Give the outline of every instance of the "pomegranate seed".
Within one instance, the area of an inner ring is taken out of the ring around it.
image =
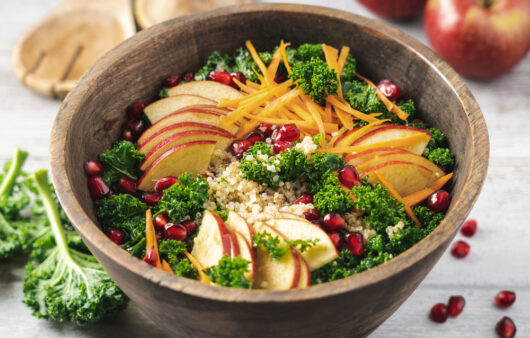
[[[315,220],[310,220],[311,223],[321,228],[322,230],[323,228],[323,227],[322,223],[320,219],[313,219]]]
[[[435,212],[439,212],[443,211],[447,209],[450,203],[450,196],[448,192],[444,190],[439,190],[431,195],[428,199],[427,202],[427,206],[431,211]]]
[[[459,258],[464,258],[469,254],[470,248],[469,244],[464,241],[456,241],[453,245],[451,249],[451,253],[454,257]]]
[[[461,314],[465,306],[465,301],[464,297],[460,296],[451,296],[449,299],[447,308],[448,314],[448,315],[452,317],[456,317]]]
[[[377,86],[378,89],[390,100],[394,101],[401,97],[401,91],[399,87],[395,84],[389,80],[382,80]]]
[[[147,193],[143,195],[143,199],[145,203],[149,206],[156,206],[159,201],[160,201],[162,195],[154,194]]]
[[[89,176],[99,176],[103,175],[104,171],[103,165],[98,161],[92,160],[84,162],[84,167],[85,173]]]
[[[92,199],[96,201],[100,200],[110,194],[110,189],[106,182],[100,177],[98,176],[94,176],[96,177],[89,177],[88,180],[88,185]]]
[[[358,256],[363,254],[364,252],[365,246],[363,237],[361,233],[357,232],[350,232],[346,234],[345,239],[346,245],[349,250],[353,255],[357,255]]]
[[[125,236],[122,230],[111,228],[107,230],[107,236],[115,243],[119,245],[121,245],[124,241]]]
[[[211,71],[207,79],[218,82],[226,85],[230,85],[232,83],[232,79],[231,75],[227,72],[221,71]]]
[[[184,81],[188,82],[193,80],[195,76],[193,72],[185,72],[182,77]]]
[[[154,248],[148,248],[145,255],[143,259],[143,261],[152,266],[156,267],[156,266],[158,262],[158,256]]]
[[[463,235],[467,237],[472,237],[476,233],[477,227],[477,221],[473,219],[468,219],[463,225],[460,231],[462,234]]]
[[[129,130],[125,130],[123,131],[122,132],[121,139],[124,140],[132,142],[134,142],[136,139],[133,133]]]
[[[142,115],[144,110],[147,105],[147,103],[143,101],[137,101],[127,108],[127,115],[129,119],[134,120],[139,119]]]
[[[342,249],[343,245],[343,239],[339,232],[332,232],[328,234],[330,235],[329,236],[336,249],[339,251]]]
[[[360,186],[361,184],[357,170],[351,165],[347,165],[339,171],[338,174],[339,181],[345,186],[349,188],[351,188],[355,186]]]
[[[303,213],[306,219],[310,221],[315,220],[319,220],[320,222],[321,216],[321,215],[319,211],[315,208],[311,208],[309,209]]]
[[[305,193],[301,195],[292,203],[295,204],[312,204],[313,202],[313,196],[307,193]]]
[[[187,229],[187,233],[189,237],[190,236],[195,233],[196,226],[195,222],[191,221],[186,221],[181,224]]]
[[[331,212],[331,213],[326,214],[323,219],[323,221],[328,230],[332,231],[336,230],[339,230],[345,227],[345,219],[339,213],[335,212]]]
[[[506,316],[497,322],[496,327],[496,331],[500,337],[507,338],[511,338],[515,336],[516,332],[516,327],[512,319]]]
[[[430,315],[431,320],[438,323],[444,323],[447,319],[448,316],[447,309],[446,305],[442,303],[437,303],[431,308]]]
[[[177,75],[171,75],[167,77],[164,82],[165,87],[169,87],[169,88],[173,87],[177,85],[182,81],[182,77]]]
[[[283,74],[279,73],[277,73],[274,78],[274,80],[276,83],[280,83],[284,82],[286,78]]]
[[[239,89],[239,87],[233,80],[235,79],[244,84],[245,84],[247,79],[246,78],[244,74],[240,72],[235,72],[230,74],[231,78],[231,83],[230,85],[236,89]]]
[[[184,241],[187,237],[187,228],[181,224],[168,223],[165,225],[164,236],[167,239],[171,239],[179,241]]]
[[[163,231],[158,229],[155,229],[155,236],[157,241],[159,241],[163,239],[164,235]]]
[[[269,124],[264,124],[263,122],[257,129],[262,132],[265,136],[266,137],[270,137],[275,129],[274,127],[273,129],[273,125]]]
[[[300,132],[296,126],[295,124],[285,124],[287,125],[283,125],[279,128],[273,132],[272,137],[273,141],[278,142],[276,141],[281,141],[294,142],[298,140],[300,136]]]
[[[137,182],[128,177],[124,176],[118,181],[118,190],[122,193],[134,195],[137,191]]]
[[[262,142],[265,140],[265,136],[261,131],[257,130],[252,132],[246,137],[246,140],[250,142],[251,144],[252,145],[257,142]]]
[[[143,131],[145,128],[145,122],[142,120],[132,120],[125,122],[122,126],[122,130],[125,131],[129,130],[130,131],[135,135],[139,136]]]
[[[169,217],[167,215],[163,214],[159,214],[157,215],[156,215],[153,221],[155,228],[162,230],[164,230],[165,226],[169,221]]]
[[[281,153],[292,147],[292,145],[290,142],[284,141],[275,141],[273,145],[273,151],[276,155],[277,154]]]
[[[415,118],[416,119],[414,119],[410,122],[413,124],[422,124],[424,123],[423,120]]]
[[[169,188],[175,184],[179,182],[178,178],[172,176],[168,176],[163,178],[162,178],[157,181],[154,188],[155,190],[158,194],[163,194],[163,191]]]
[[[241,141],[237,141],[233,142],[231,148],[230,148],[232,155],[239,159],[241,159],[244,153],[245,152],[250,148],[252,144],[247,140],[243,140]]]
[[[511,307],[509,306],[513,305],[516,299],[516,295],[515,292],[507,290],[503,290],[498,293],[495,297],[495,302],[499,307],[504,308]]]

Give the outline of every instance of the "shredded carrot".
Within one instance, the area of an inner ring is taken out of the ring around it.
[[[210,284],[211,282],[207,275],[203,272],[204,268],[203,267],[197,259],[187,251],[184,251],[184,252],[186,256],[194,267],[195,267],[198,272],[199,276],[199,281],[206,284]]]
[[[298,120],[282,119],[265,117],[253,115],[246,113],[243,115],[251,120],[259,121],[258,122],[270,124],[274,125],[293,124],[300,128],[310,130],[314,132],[319,132],[318,128],[315,124],[306,122],[308,121]],[[324,129],[326,133],[330,133],[338,131],[338,125],[331,123],[324,123]]]
[[[171,267],[167,261],[165,260],[163,260],[161,264],[161,269],[171,274],[175,274],[174,273]]]
[[[251,94],[256,92],[258,90],[256,89],[251,87],[245,84],[244,84],[235,78],[233,78],[232,81],[234,81],[238,86],[241,90],[247,94]],[[226,101],[228,101],[227,99]]]
[[[338,65],[337,58],[338,60],[338,50],[334,48],[324,44],[322,46],[323,51],[325,55],[326,61],[330,69],[334,70],[336,73],[338,84],[337,92],[339,97],[343,98],[342,87],[341,89],[340,71]]]
[[[349,53],[350,48],[345,46],[343,46],[339,55],[337,64],[338,68],[337,71],[340,78],[340,74],[341,74],[347,59],[347,57]]]
[[[324,148],[326,145],[325,137],[324,137],[326,133],[323,122],[321,117],[324,113],[321,109],[321,107],[314,102],[311,98],[305,95],[302,96],[304,102],[308,108],[310,113],[312,114],[313,118],[316,122],[319,131],[322,136],[323,139],[321,143],[321,147]]]
[[[429,187],[418,191],[408,195],[403,198],[404,202],[405,203],[410,206],[415,206],[422,202],[430,196],[435,192],[441,189],[452,177],[454,173],[450,173],[438,179]]]
[[[265,77],[264,79],[263,79],[265,83],[269,84],[271,83],[268,78],[267,76],[268,74],[267,69],[263,62],[259,56],[250,40],[247,40],[245,44],[251,55],[254,61],[260,70],[261,72]]]
[[[393,187],[391,183],[387,181],[384,177],[376,172],[373,172],[373,173],[382,185],[388,190],[391,195],[399,201],[404,204],[404,209],[407,214],[415,223],[417,227],[421,227],[421,224],[419,220],[414,213],[409,205],[405,203],[405,202],[394,187]]]
[[[268,72],[269,79],[273,79],[271,80],[274,81],[281,59],[281,48],[278,48],[274,54],[270,63],[267,70]]]
[[[358,111],[354,109],[346,102],[337,96],[333,95],[327,97],[326,101],[329,101],[335,108],[337,112],[337,109],[348,113],[359,119],[363,120],[370,123],[375,121],[376,123],[377,119],[371,116]]]
[[[325,122],[331,122],[332,120],[332,109],[331,104],[327,101],[326,100],[325,106],[323,120]]]
[[[371,87],[376,89],[377,97],[378,95],[379,100],[381,100],[386,107],[388,111],[392,111],[393,112],[402,120],[406,121],[408,117],[408,114],[402,110],[385,96],[377,87],[375,84],[366,78],[356,73],[356,76],[365,82]]]
[[[282,57],[284,65],[289,75],[290,74],[292,73],[288,60],[286,51],[286,47],[290,45],[288,42],[286,45],[282,39],[280,46],[281,49],[282,47]]]
[[[160,258],[158,250],[158,246],[157,242],[156,235],[153,223],[151,210],[149,208],[146,212],[146,251],[152,248],[155,251],[157,259],[156,266],[157,268],[161,268]]]
[[[246,85],[251,88],[258,89],[260,89],[260,84],[258,84],[252,81],[248,80],[246,80]]]
[[[423,133],[418,133],[418,134],[396,139],[389,140],[376,143],[369,145],[364,145],[344,147],[338,147],[328,148],[326,151],[337,154],[350,153],[358,153],[365,150],[382,147],[394,147],[398,148],[412,145],[420,141],[428,141],[431,137]]]

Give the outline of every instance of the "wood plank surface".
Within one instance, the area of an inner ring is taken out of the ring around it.
[[[513,317],[518,329],[517,337],[530,337],[530,247],[528,243],[530,236],[529,218],[530,186],[530,110],[530,57],[528,57],[509,74],[491,82],[466,81],[481,106],[489,128],[491,147],[491,159],[487,181],[471,216],[479,221],[479,231],[474,238],[467,240],[472,246],[470,256],[463,260],[457,260],[447,253],[411,297],[392,317],[373,333],[370,337],[495,337],[494,328],[496,321],[505,315]],[[26,171],[48,166],[48,143],[51,126],[60,102],[35,95],[18,82],[11,69],[11,50],[17,39],[46,13],[61,2],[58,0],[20,0],[2,3],[3,20],[0,24],[0,113],[4,120],[0,128],[0,163],[9,158],[13,146],[17,145],[30,151],[31,156],[27,162]],[[29,309],[22,303],[23,258],[0,266],[0,337],[117,337],[164,337],[163,333],[132,304],[125,311],[94,326],[82,328],[37,319],[31,316]],[[464,313],[456,319],[450,319],[444,324],[434,324],[428,318],[428,312],[433,303],[446,301],[450,295],[463,294],[467,302]],[[374,17],[353,0],[315,1],[285,1],[328,6]],[[498,310],[493,304],[493,296],[501,289],[511,289],[517,292],[517,302],[510,310]],[[421,19],[405,23],[391,24],[425,43]]]

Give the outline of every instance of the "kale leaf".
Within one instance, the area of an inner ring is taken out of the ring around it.
[[[280,182],[280,171],[279,166],[275,163],[276,157],[273,152],[271,146],[263,142],[257,142],[244,153],[240,163],[239,168],[241,171],[241,176],[245,179],[257,182],[257,183],[262,184],[274,189],[278,189]]]
[[[198,272],[188,259],[185,254],[186,249],[186,244],[181,241],[178,241],[170,239],[163,240],[159,244],[159,252],[162,258],[166,259],[177,276],[188,277],[186,278],[196,279],[198,276]]]
[[[307,162],[306,156],[301,150],[290,148],[279,154],[279,163],[280,177],[281,181],[294,181],[304,174],[304,170]]]
[[[246,289],[250,289],[252,286],[252,281],[248,279],[244,276],[249,270],[249,265],[252,263],[239,256],[232,258],[228,256],[223,256],[217,265],[205,269],[204,272],[212,282],[218,285],[223,286]]]
[[[320,239],[316,238],[311,240],[304,240],[300,239],[287,241],[283,246],[280,246],[280,240],[278,236],[274,236],[266,231],[257,234],[252,237],[254,247],[257,248],[261,245],[266,249],[273,260],[279,260],[289,251],[291,247],[298,247],[299,252],[303,252],[315,245]]]
[[[344,91],[344,97],[353,108],[362,112],[369,113],[384,113],[388,111],[385,106],[377,97],[377,93],[376,89],[371,87],[367,84],[361,81],[353,80],[345,86]]]
[[[346,81],[351,81],[354,79],[356,71],[356,59],[354,58],[349,54],[348,54],[347,58],[341,73],[340,75],[341,83],[348,82]]]
[[[136,181],[142,174],[139,168],[139,164],[143,161],[145,156],[138,151],[134,143],[123,140],[122,141],[116,142],[111,149],[99,154],[99,160],[103,163],[105,171],[104,170],[103,178],[108,185],[113,186],[124,176],[126,176]]]
[[[306,43],[299,46],[296,50],[294,54],[294,62],[307,62],[312,60],[310,59],[317,59],[325,61],[325,56],[323,51],[322,44],[312,44]],[[290,63],[293,60],[288,59]]]
[[[292,73],[288,76],[296,82],[296,87],[301,88],[305,94],[312,98],[316,103],[321,104],[323,103],[328,95],[332,95],[337,93],[338,85],[337,75],[335,70],[329,68],[325,61],[319,58],[313,58],[308,61],[299,62],[292,64]]]
[[[354,205],[347,192],[344,191],[340,185],[337,173],[327,171],[322,177],[320,188],[313,198],[313,203],[316,209],[323,215],[332,212],[337,212],[343,214],[351,210]]]
[[[447,148],[437,148],[433,150],[429,152],[428,151],[427,157],[430,161],[438,165],[446,167],[451,167],[454,165],[455,161],[455,155]]]
[[[313,154],[311,161],[307,161],[305,168],[305,173],[308,179],[312,185],[319,183],[322,177],[326,172],[331,171],[337,170],[343,168],[346,164],[342,156],[325,152],[321,153],[317,152]],[[316,191],[311,192],[316,194]]]

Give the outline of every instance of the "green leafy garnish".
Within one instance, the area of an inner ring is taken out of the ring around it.
[[[313,99],[316,103],[321,104],[325,101],[326,97],[337,93],[338,85],[337,75],[335,70],[329,68],[325,61],[319,58],[312,58],[311,60],[302,62],[294,63],[292,66],[292,72],[289,76],[295,83],[297,87],[302,89],[304,93]]]
[[[318,238],[310,240],[303,240],[301,239],[288,241],[282,246],[280,246],[280,241],[279,236],[274,236],[268,232],[265,231],[253,236],[253,241],[255,249],[261,245],[269,252],[272,259],[277,260],[281,259],[290,249],[292,247],[297,247],[300,252],[303,252],[315,245],[319,240]]]
[[[186,244],[181,241],[167,239],[159,242],[159,252],[162,258],[166,259],[169,264],[176,275],[193,279],[196,279],[198,275],[198,272],[188,259],[185,254],[186,248],[187,250]]]
[[[103,163],[105,170],[103,176],[103,178],[107,184],[114,186],[124,175],[136,181],[141,176],[141,172],[138,165],[143,161],[145,156],[138,151],[134,143],[123,140],[114,144],[112,148],[100,154],[99,155],[99,160]]]
[[[244,276],[249,270],[249,265],[252,263],[239,256],[232,258],[228,256],[223,256],[217,265],[205,269],[204,272],[212,282],[218,285],[236,288],[249,289],[252,287],[252,281],[248,279]]]

